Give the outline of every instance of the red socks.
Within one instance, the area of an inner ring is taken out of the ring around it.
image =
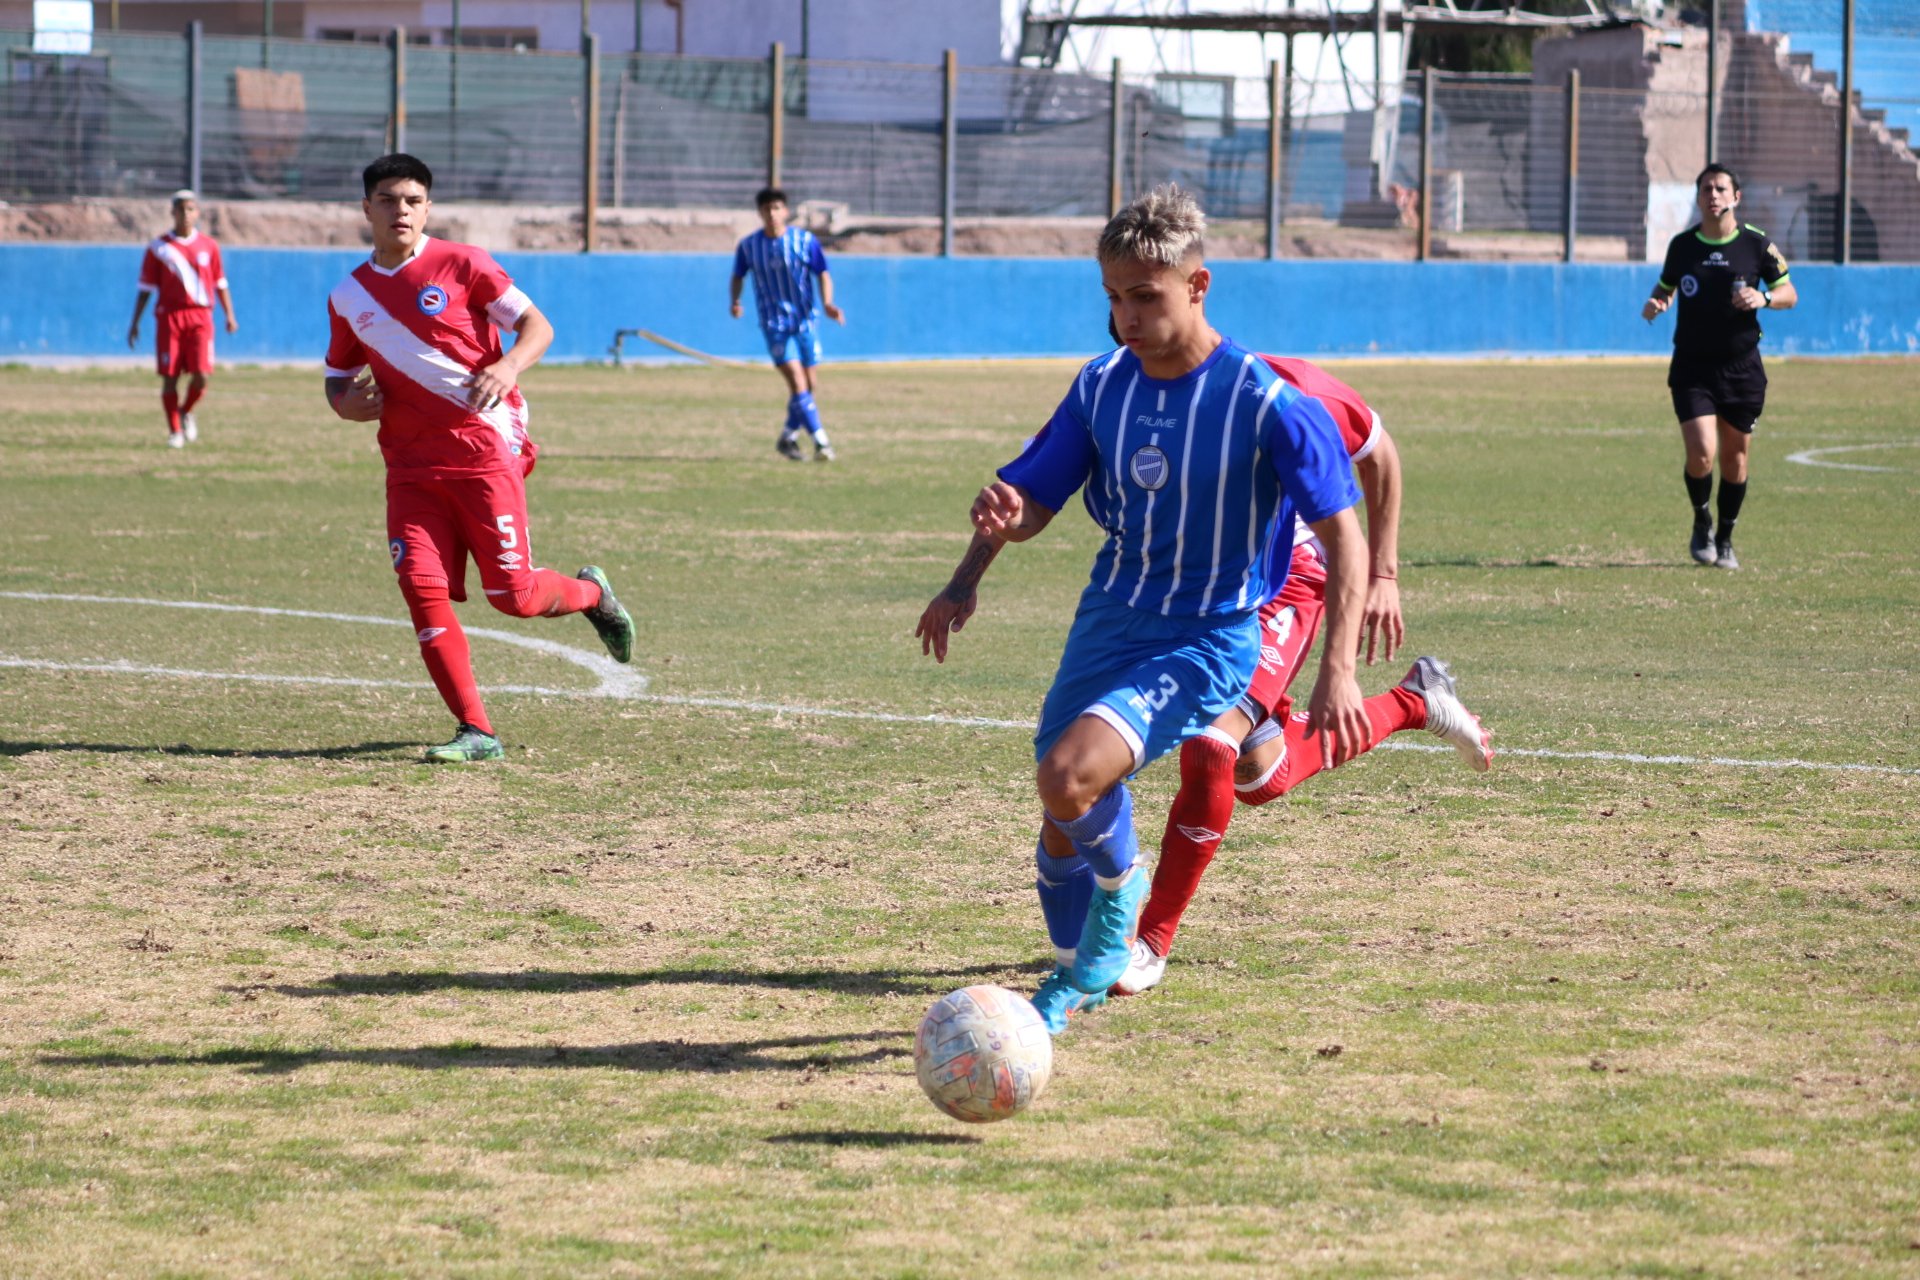
[[[451,712],[459,722],[492,735],[493,731],[472,674],[469,646],[454,609],[444,592],[431,596],[423,596],[403,584],[403,590],[421,647],[421,653],[434,684]]]
[[[597,584],[581,579],[568,577],[550,569],[533,570],[533,585],[526,589],[501,595],[489,595],[488,600],[497,610],[515,617],[558,616],[581,612],[597,605],[600,599],[600,589]]]
[[[1272,801],[1327,767],[1324,755],[1325,735],[1306,736],[1305,715],[1291,715],[1284,723],[1284,753],[1267,776],[1257,783],[1237,788],[1238,799],[1243,803],[1256,806]],[[1363,701],[1369,725],[1369,735],[1353,758],[1368,751],[1395,732],[1423,727],[1426,721],[1425,702],[1418,693],[1399,686]]]
[[[205,382],[195,383],[190,380],[185,397],[180,406],[180,412],[191,412],[205,391],[206,386]]]
[[[1234,799],[1233,770],[1238,751],[1218,738],[1202,735],[1187,740],[1180,754],[1181,785],[1171,807],[1148,899],[1140,919],[1137,936],[1160,955],[1168,955],[1177,927],[1222,839],[1231,817]]]
[[[163,387],[161,398],[170,434],[178,433],[182,428],[180,415],[182,411],[177,392],[170,385]]]

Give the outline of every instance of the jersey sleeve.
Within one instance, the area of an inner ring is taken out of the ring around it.
[[[137,285],[139,291],[145,293],[157,293],[161,280],[161,266],[150,245],[144,252],[139,273]]]
[[[1312,524],[1354,506],[1360,499],[1347,448],[1327,409],[1315,397],[1283,391],[1274,406],[1265,442],[1267,454],[1282,487],[1305,522]]]
[[[1041,430],[1029,440],[1020,455],[997,471],[997,478],[1026,490],[1035,500],[1057,513],[1088,478],[1095,456],[1091,433],[1074,406],[1075,393],[1070,393]]]
[[[1680,260],[1679,251],[1682,237],[1676,236],[1669,242],[1658,285],[1667,292],[1671,293],[1677,290],[1681,278],[1685,273],[1685,264]]]
[[[330,338],[324,362],[324,376],[329,377],[347,377],[356,375],[368,362],[364,347],[347,322],[329,300],[328,307]]]
[[[733,263],[732,274],[733,278],[738,279],[746,277],[749,273],[749,269],[744,240],[736,246]]]
[[[214,288],[219,289],[228,288],[228,281],[224,271],[223,257],[219,245],[215,242],[211,247],[211,264]]]
[[[808,237],[809,250],[808,261],[809,270],[817,274],[824,274],[828,272],[828,266],[823,248],[818,238],[810,233]]]
[[[1771,288],[1787,281],[1789,277],[1788,265],[1781,250],[1771,239],[1765,239],[1762,249],[1763,265],[1761,275],[1764,282]]]

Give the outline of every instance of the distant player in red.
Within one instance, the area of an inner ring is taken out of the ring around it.
[[[413,156],[397,153],[377,160],[363,171],[363,210],[372,227],[374,255],[332,290],[328,304],[331,335],[325,367],[327,400],[337,416],[350,421],[380,421],[378,439],[387,468],[387,520],[393,562],[431,678],[459,724],[453,739],[424,753],[427,761],[449,763],[496,759],[504,755],[473,679],[468,644],[451,602],[466,600],[466,560],[473,556],[489,604],[514,617],[585,614],[616,662],[629,662],[635,627],[599,567],[587,566],[574,578],[532,566],[524,478],[534,467],[535,448],[527,433],[527,406],[516,380],[548,350],[554,332],[543,314],[484,250],[426,236],[433,175]],[[497,329],[512,329],[518,338],[510,353],[504,353]]]
[[[1134,995],[1160,982],[1177,927],[1227,829],[1235,803],[1265,804],[1330,766],[1320,737],[1307,734],[1304,716],[1293,716],[1287,690],[1303,665],[1321,625],[1326,579],[1325,562],[1310,531],[1298,528],[1286,585],[1260,612],[1263,638],[1260,660],[1242,704],[1182,747],[1180,789],[1171,807],[1148,900],[1142,912],[1129,966],[1114,991]],[[1282,379],[1322,402],[1340,430],[1367,499],[1370,558],[1369,587],[1362,625],[1369,663],[1390,659],[1405,637],[1397,586],[1397,545],[1402,475],[1396,446],[1377,416],[1354,389],[1306,360],[1262,356]],[[1484,772],[1493,758],[1488,734],[1459,701],[1447,663],[1422,656],[1397,687],[1364,701],[1370,731],[1349,760],[1399,731],[1424,728],[1449,741],[1472,768]]]
[[[179,448],[199,438],[193,410],[206,389],[207,377],[214,367],[213,300],[216,295],[224,312],[226,331],[231,335],[238,327],[218,244],[209,236],[196,231],[200,210],[195,192],[185,189],[175,192],[170,203],[174,229],[149,243],[140,270],[136,301],[127,336],[129,348],[137,348],[141,319],[150,296],[155,298],[157,372],[161,379],[162,401],[168,428],[168,447]],[[189,377],[184,401],[179,394],[178,379],[183,374]]]

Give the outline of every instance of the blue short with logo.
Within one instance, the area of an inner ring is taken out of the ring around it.
[[[821,346],[813,324],[805,323],[792,333],[783,333],[768,329],[763,331],[770,357],[776,366],[797,361],[807,368],[815,367],[822,358]]]
[[[1203,618],[1166,616],[1135,609],[1091,583],[1084,591],[1035,734],[1036,759],[1041,758],[1081,714],[1095,714],[1115,728],[1134,750],[1136,771],[1196,735],[1237,704],[1249,686],[1259,656],[1260,632],[1256,612]]]

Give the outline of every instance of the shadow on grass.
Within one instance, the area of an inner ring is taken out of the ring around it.
[[[973,980],[1023,972],[1020,966],[982,964],[964,967],[923,970],[755,970],[686,968],[627,972],[572,971],[466,972],[396,971],[374,974],[339,973],[314,985],[226,986],[220,989],[235,994],[266,990],[294,998],[411,994],[452,990],[552,993],[568,993],[658,985],[717,985],[819,990],[858,995],[945,994]],[[1031,971],[1039,973],[1045,966],[1035,964]]]
[[[179,1066],[238,1066],[254,1074],[288,1074],[310,1066],[337,1064],[404,1067],[418,1070],[608,1068],[633,1071],[726,1074],[749,1071],[801,1071],[862,1065],[911,1055],[909,1047],[885,1044],[863,1051],[820,1051],[827,1046],[907,1040],[908,1032],[888,1030],[844,1035],[812,1035],[735,1042],[667,1040],[580,1047],[554,1045],[502,1046],[463,1042],[415,1048],[379,1049],[218,1049],[200,1053],[103,1053],[43,1054],[37,1059],[42,1066],[122,1069]]]
[[[765,1139],[769,1144],[802,1144],[840,1147],[851,1146],[882,1148],[910,1146],[932,1146],[977,1145],[983,1140],[972,1134],[940,1134],[898,1131],[825,1130],[780,1134]]]
[[[90,742],[48,742],[0,740],[0,756],[20,756],[40,752],[81,752],[111,754],[152,754],[204,758],[239,759],[334,759],[385,754],[397,749],[416,749],[422,745],[419,741],[393,741],[367,742],[329,747],[269,749],[250,750],[234,748],[197,747],[184,743],[167,745]]]

